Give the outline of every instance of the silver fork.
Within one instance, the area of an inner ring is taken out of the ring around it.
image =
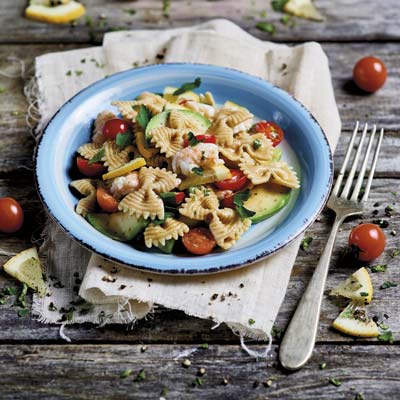
[[[359,122],[357,122],[347,150],[344,161],[326,206],[335,211],[336,215],[329,238],[311,279],[298,305],[294,315],[286,331],[280,347],[280,352],[279,356],[282,366],[290,370],[297,370],[304,366],[312,354],[316,338],[323,294],[332,252],[339,227],[347,217],[362,214],[366,202],[369,194],[376,166],[384,130],[380,131],[364,193],[359,201],[359,197],[362,185],[367,168],[369,155],[372,148],[377,127],[373,125],[366,152],[362,152],[369,125],[365,124],[349,174],[342,190],[341,189],[344,176],[355,145],[355,141],[359,130]],[[359,162],[363,156],[363,161],[354,187],[351,191],[355,175]]]

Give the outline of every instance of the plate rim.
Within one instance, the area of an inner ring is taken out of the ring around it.
[[[92,83],[79,91],[64,103],[54,114],[45,125],[35,146],[33,157],[34,159],[34,183],[40,200],[51,219],[73,240],[83,247],[109,261],[141,271],[165,275],[206,275],[235,270],[240,269],[267,258],[272,255],[281,250],[292,242],[304,232],[315,220],[324,208],[328,200],[333,181],[334,170],[333,153],[326,135],[320,124],[310,110],[290,93],[275,84],[255,75],[234,68],[204,63],[178,62],[167,63],[151,64],[122,71],[109,75]],[[64,109],[68,105],[83,93],[104,81],[113,79],[118,76],[126,75],[138,70],[154,69],[159,67],[178,66],[184,66],[186,65],[218,69],[241,74],[248,78],[258,80],[270,86],[285,96],[288,96],[304,110],[319,129],[329,155],[329,180],[324,193],[319,201],[320,207],[302,223],[301,227],[270,249],[262,252],[254,257],[248,258],[244,261],[218,267],[207,268],[206,266],[195,269],[172,269],[164,270],[149,266],[123,262],[117,258],[104,253],[95,248],[90,244],[85,241],[78,238],[68,229],[64,225],[53,213],[48,205],[45,197],[40,188],[38,168],[38,156],[40,147],[47,130],[53,121]]]

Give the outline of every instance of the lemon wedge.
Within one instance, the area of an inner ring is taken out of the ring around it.
[[[373,287],[371,281],[370,276],[366,268],[362,267],[354,273],[348,278],[345,281],[341,283],[330,292],[330,295],[335,296],[341,296],[362,303],[368,304],[371,302],[373,294]]]
[[[46,292],[46,286],[43,277],[42,267],[38,255],[36,248],[30,248],[19,253],[6,262],[3,267],[5,272],[20,281],[24,283],[39,294],[42,298]]]
[[[102,175],[102,180],[106,180],[118,177],[126,174],[132,171],[140,168],[146,165],[146,162],[144,158],[137,158],[135,159],[130,161],[122,166]]]
[[[81,4],[73,0],[69,1],[63,0],[56,5],[52,5],[54,2],[37,0],[35,1],[31,1],[29,5],[25,10],[25,15],[27,18],[43,22],[58,24],[68,23],[82,16],[85,12],[85,7]]]
[[[371,319],[368,316],[366,307],[355,302],[351,302],[339,315],[335,320],[332,325],[332,327],[339,331],[348,335],[359,337],[377,337],[379,334],[378,325]]]
[[[311,0],[290,0],[284,5],[283,10],[286,12],[299,17],[316,21],[324,21],[325,17],[319,12],[313,4]]]

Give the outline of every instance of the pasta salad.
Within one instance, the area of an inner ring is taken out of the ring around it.
[[[201,85],[200,77],[193,82],[184,83],[180,88],[166,87],[162,94],[143,92],[134,100],[120,100],[110,103],[119,110],[119,116],[108,110],[100,112],[94,122],[91,141],[78,148],[75,163],[79,178],[72,181],[70,186],[80,198],[76,206],[76,212],[83,217],[95,228],[111,238],[167,253],[187,251],[196,255],[206,254],[217,248],[224,250],[230,249],[251,226],[273,215],[288,203],[292,189],[298,189],[300,185],[296,172],[281,158],[282,152],[279,145],[285,135],[279,125],[271,121],[255,121],[250,110],[228,100],[221,106],[216,105],[212,93],[197,94],[193,90]]]

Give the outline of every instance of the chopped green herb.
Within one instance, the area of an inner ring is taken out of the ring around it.
[[[269,33],[273,35],[276,31],[276,28],[274,24],[266,22],[260,22],[256,24],[256,28],[262,31]]]
[[[248,323],[250,326],[254,325],[256,321],[254,319],[250,318],[248,321]]]
[[[201,79],[202,78],[198,77],[193,81],[195,82],[188,82],[181,85],[181,87],[174,91],[172,95],[177,96],[186,92],[194,89],[199,87],[201,84]]]
[[[265,18],[267,17],[267,12],[268,11],[264,10],[260,12],[260,17]]]
[[[233,202],[236,206],[236,210],[242,219],[245,218],[249,218],[256,214],[255,213],[255,212],[244,207],[244,202],[248,200],[250,197],[250,189],[246,189],[245,191],[236,193],[233,198]]]
[[[163,4],[162,8],[163,16],[168,18],[169,17],[170,7],[171,5],[170,0],[163,0]]]
[[[367,292],[360,292],[360,296],[363,297],[368,297],[369,293]]]
[[[130,370],[129,368],[121,372],[120,377],[122,379],[129,377],[132,373],[133,372],[131,368]]]
[[[303,251],[307,251],[309,247],[313,240],[313,238],[311,237],[305,237],[304,239],[303,237],[300,247]]]
[[[272,328],[271,332],[271,336],[276,339],[279,340],[281,339],[283,334],[283,330],[279,328],[274,325]]]
[[[373,220],[372,223],[377,225],[382,228],[387,228],[389,225],[388,221],[381,219],[376,219],[378,220]]]
[[[289,28],[293,28],[296,24],[292,17],[286,14],[281,17],[281,23],[285,25],[291,27]]]
[[[6,90],[7,89],[3,86],[0,86],[0,94],[4,93]]]
[[[152,114],[150,110],[145,106],[144,105],[140,105],[136,119],[137,123],[140,125],[143,130],[145,130],[152,116]]]
[[[285,5],[289,0],[272,0],[271,3],[271,5],[274,11],[283,11],[283,9]]]
[[[388,331],[381,333],[377,338],[379,341],[388,342],[391,344],[393,343],[393,339],[394,340],[392,331]]]
[[[329,383],[331,383],[333,385],[339,387],[337,386],[341,386],[342,382],[341,384],[341,381],[336,378],[333,377],[329,379]]]
[[[385,272],[387,268],[387,265],[385,264],[381,264],[383,265],[374,265],[369,268],[371,268],[371,272],[375,273],[380,272]]]
[[[204,349],[208,349],[209,347],[208,343],[204,343],[200,345],[200,348]]]
[[[134,380],[135,381],[144,381],[146,378],[146,374],[144,369],[141,369]]]
[[[82,63],[86,63],[86,58],[84,58],[79,61]]]
[[[159,219],[157,218],[152,221],[151,220],[151,224],[155,225],[155,226],[163,224],[167,218],[171,218],[175,217],[175,213],[169,212],[165,212],[164,215],[164,219]]]
[[[16,300],[16,305],[22,307],[22,308],[26,308],[26,295],[28,290],[28,286],[24,283],[22,285],[21,291]]]
[[[189,144],[192,147],[197,145],[198,143],[203,142],[204,142],[205,139],[198,140],[196,136],[196,135],[193,134],[193,132],[188,132],[187,137]]]
[[[388,330],[389,328],[390,327],[383,322],[382,322],[378,324],[379,328],[381,328],[383,330]]]
[[[93,163],[101,161],[102,159],[105,155],[105,150],[106,149],[102,148],[88,161],[88,164],[93,164]]]
[[[204,172],[203,168],[199,167],[193,167],[191,171],[195,174],[199,176],[202,176]]]
[[[169,390],[168,388],[163,388],[160,394],[160,397],[164,397],[168,394]]]
[[[255,139],[253,142],[253,149],[256,150],[262,146],[260,145],[262,145],[260,140],[259,139]]]
[[[393,191],[391,193],[393,196],[397,196],[397,192]]]
[[[203,385],[203,381],[202,378],[198,377],[196,377],[192,383],[192,386],[201,386]]]
[[[130,14],[130,15],[134,15],[136,14],[136,10],[132,9],[123,9],[124,12]]]
[[[357,393],[354,399],[355,400],[365,400],[365,398],[363,394],[364,393],[358,392],[360,393]]]
[[[69,69],[66,73],[66,76],[71,76],[72,75],[72,71],[70,70]]]
[[[83,71],[81,70],[76,70],[75,73],[76,76],[81,76],[83,73]]]
[[[398,249],[394,249],[391,254],[392,259],[393,258],[397,257],[400,253],[400,250]]]
[[[327,364],[324,362],[323,362],[319,364],[319,368],[320,370],[324,370],[326,368]]]
[[[25,317],[29,312],[29,310],[27,309],[21,309],[19,310],[18,311],[18,317]]]
[[[381,290],[393,287],[397,287],[398,285],[397,283],[389,281],[385,281],[380,287]]]
[[[10,296],[16,295],[17,294],[17,290],[14,288],[11,287],[7,287],[3,289],[3,295]]]
[[[118,133],[116,137],[116,145],[120,148],[122,149],[126,147],[132,143],[133,135],[129,132],[126,133]]]

